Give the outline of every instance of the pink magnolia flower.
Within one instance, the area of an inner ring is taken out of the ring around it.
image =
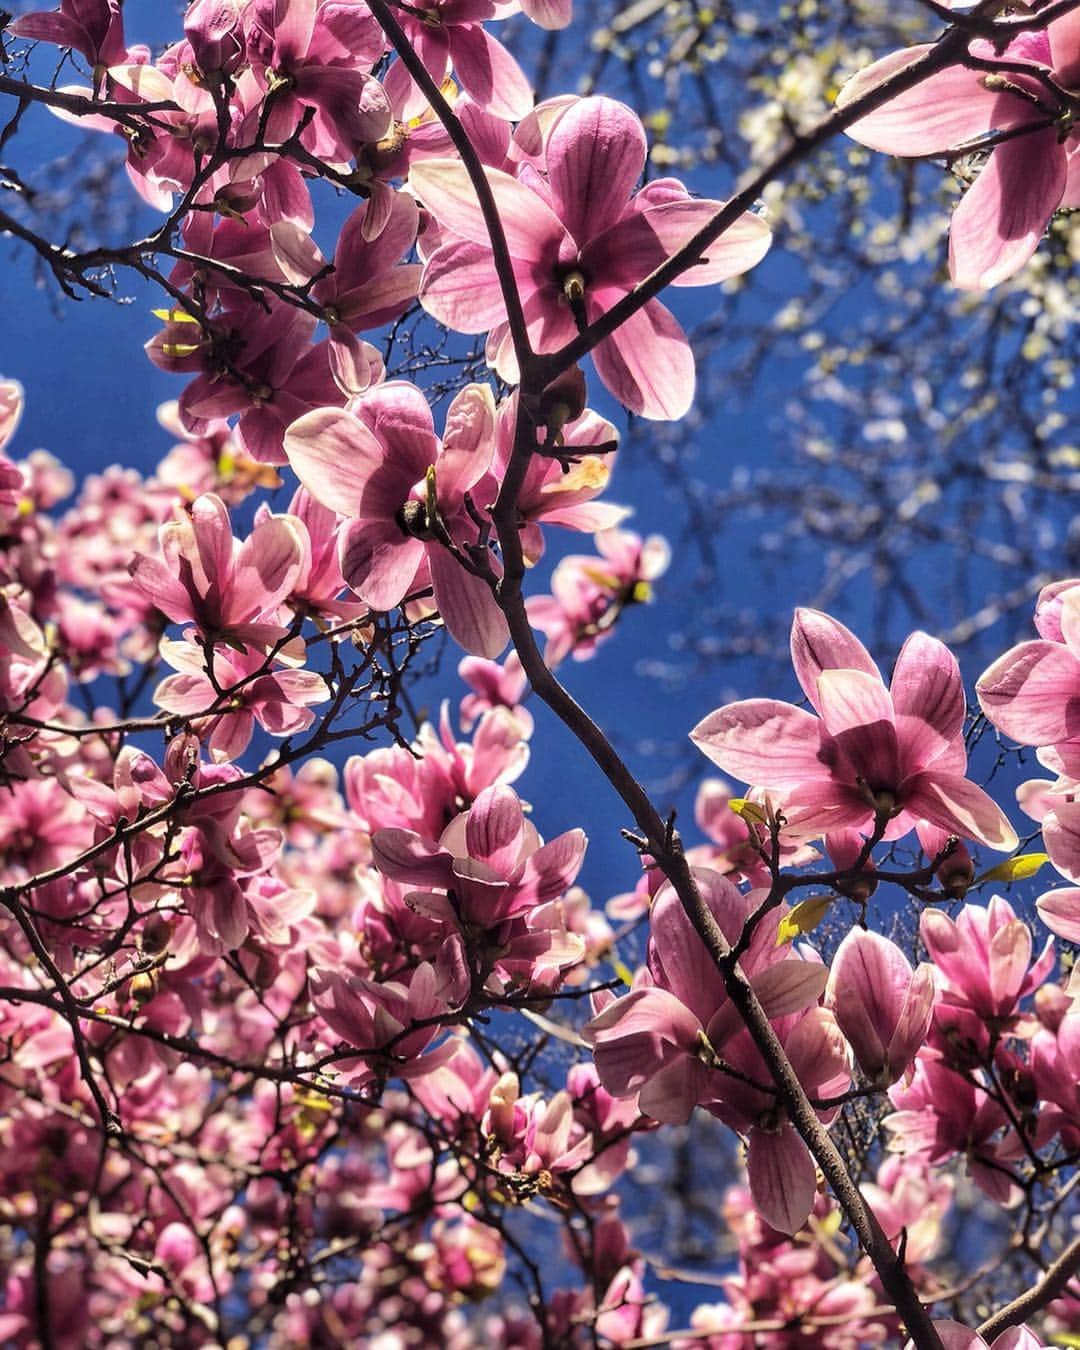
[[[162,560],[138,553],[129,566],[134,585],[169,619],[178,623],[192,622],[204,637],[265,645],[278,641],[288,630],[275,621],[277,608],[297,583],[303,566],[307,541],[300,528],[287,517],[268,517],[257,523],[243,544],[234,538],[227,508],[218,496],[208,493],[199,497],[185,514],[163,526],[159,533]]]
[[[926,908],[920,920],[920,933],[939,979],[941,997],[935,1019],[948,1021],[950,1009],[955,1006],[972,1010],[977,1023],[999,1023],[1015,1014],[1019,1001],[1044,984],[1055,962],[1052,938],[1032,965],[1033,944],[1030,930],[1002,897],[994,896],[987,908],[966,903],[955,921],[940,909]]]
[[[523,553],[530,564],[537,562],[545,551],[541,524],[552,524],[584,532],[595,533],[615,529],[630,513],[628,508],[594,500],[606,489],[614,463],[618,435],[613,425],[588,408],[564,423],[559,434],[556,456],[541,449],[530,458],[517,499]],[[497,433],[490,474],[481,491],[482,499],[494,501],[511,459],[518,408],[517,392],[500,403],[497,414]],[[543,438],[538,428],[538,447]]]
[[[1045,31],[1021,33],[999,54],[988,40],[972,41],[969,49],[973,57],[1009,63],[1008,72],[1000,75],[958,64],[935,73],[848,127],[847,134],[869,147],[902,156],[946,155],[985,145],[993,146],[987,162],[953,214],[950,236],[950,272],[957,287],[984,291],[1015,274],[1033,255],[1055,210],[1079,205],[1080,132],[1062,120],[1063,110],[1038,75],[1046,71],[1066,92],[1080,90],[1080,15],[1075,10],[1050,23]],[[927,44],[888,55],[860,73],[841,90],[838,107],[852,102],[933,49]],[[1017,69],[1017,63],[1031,65],[1031,75]]]
[[[632,110],[608,98],[583,99],[560,117],[546,145],[546,178],[537,173],[517,177],[497,168],[487,172],[506,236],[532,345],[539,352],[553,352],[574,337],[580,325],[596,320],[715,216],[722,203],[693,200],[679,185],[651,186],[632,196],[645,164],[647,145],[642,125]],[[432,316],[463,333],[492,332],[493,365],[504,380],[518,379],[488,233],[468,175],[460,161],[431,159],[413,165],[408,182],[446,233],[426,260],[419,297]],[[647,418],[676,419],[686,414],[694,393],[694,360],[686,335],[668,310],[655,298],[592,351],[601,381],[622,404]],[[709,257],[681,274],[678,285],[719,283],[759,263],[772,240],[766,223],[746,213],[709,248]]]
[[[1080,778],[1080,581],[1071,578],[1043,588],[1036,603],[1035,624],[1041,638],[1017,644],[992,664],[977,682],[976,689],[981,708],[995,727],[1021,744],[1053,747],[1061,762],[1061,772]]]
[[[98,71],[123,62],[128,55],[123,32],[122,0],[61,0],[60,10],[36,12],[23,15],[7,25],[8,31],[18,37],[48,42],[80,52],[95,69],[96,84],[99,80]]]
[[[957,661],[940,642],[920,632],[908,638],[896,662],[890,692],[862,643],[843,625],[816,610],[797,610],[791,636],[792,658],[800,684],[818,716],[782,701],[758,698],[727,705],[704,718],[690,737],[719,768],[759,787],[775,788],[790,826],[808,838],[846,827],[869,833],[882,821],[886,840],[901,838],[922,821],[1005,852],[1017,846],[1017,834],[989,795],[965,778],[966,754],[963,741],[964,695]]]
[[[311,496],[350,520],[341,537],[340,558],[344,581],[376,610],[386,611],[401,603],[410,592],[430,585],[447,630],[469,651],[491,659],[507,645],[508,629],[487,582],[463,565],[466,547],[477,539],[477,528],[466,507],[465,496],[483,476],[490,462],[494,433],[494,401],[487,386],[470,385],[454,399],[448,410],[444,440],[437,438],[428,402],[417,387],[397,380],[380,386],[353,403],[351,412],[326,407],[301,418],[289,428],[284,444],[290,461]]]
[[[302,135],[303,144],[316,156],[332,163],[347,163],[365,143],[376,142],[386,133],[391,121],[389,103],[380,83],[368,73],[386,46],[379,27],[366,7],[323,3],[319,0],[254,0],[248,21],[247,42],[253,69],[273,97],[265,129],[266,137],[280,144],[295,133],[308,108],[315,112]],[[262,112],[257,108],[252,112],[252,133]]]
[[[888,1146],[891,1152],[924,1157],[931,1164],[941,1163],[959,1154],[967,1158],[968,1172],[979,1188],[999,1204],[1011,1204],[1020,1194],[1007,1165],[1011,1158],[1023,1153],[1022,1143],[1009,1128],[1008,1118],[1002,1107],[972,1082],[949,1069],[932,1051],[920,1051],[910,1082],[897,1083],[888,1092],[896,1110],[882,1122],[892,1138]]]
[[[218,762],[235,760],[248,747],[256,722],[271,735],[285,737],[307,729],[315,718],[309,706],[327,701],[331,693],[323,677],[314,672],[291,669],[268,669],[264,654],[257,652],[240,653],[218,647],[213,651],[213,682],[206,670],[206,653],[193,643],[162,641],[161,656],[179,673],[163,679],[153,694],[156,705],[173,715],[205,721],[203,730],[211,756]]]
[[[845,936],[833,958],[824,997],[825,1005],[831,1009],[864,1074],[875,1086],[888,1086],[903,1074],[925,1041],[933,1015],[934,997],[933,974],[930,965],[920,965],[915,973],[899,947],[875,932],[854,928]]]
[[[450,823],[437,844],[407,830],[381,829],[372,835],[373,862],[384,875],[414,886],[435,887],[446,892],[446,897],[426,896],[434,912],[467,928],[490,929],[523,912],[557,899],[572,885],[582,864],[587,840],[581,830],[571,830],[544,844],[534,827],[526,820],[517,794],[508,786],[496,785],[482,790],[469,810]]]
[[[618,1098],[637,1094],[640,1110],[664,1122],[684,1122],[698,1103],[749,1138],[750,1187],[762,1214],[772,1226],[790,1234],[800,1228],[808,1215],[816,1188],[814,1167],[803,1144],[772,1095],[750,1084],[768,1082],[768,1071],[729,1001],[721,976],[670,885],[658,892],[651,915],[648,968],[625,997],[609,1001],[584,1028],[583,1037],[593,1046],[597,1072],[606,1090]],[[815,1096],[829,1097],[848,1084],[845,1044],[830,1012],[815,1006],[827,979],[822,965],[792,957],[789,946],[777,946],[777,926],[786,910],[782,905],[757,925],[740,964],[806,1088]],[[730,943],[738,940],[762,893],[743,894],[720,874],[701,869],[694,872],[703,897]],[[735,1066],[737,1075],[725,1072],[725,1066]]]
[[[311,339],[317,325],[315,317],[280,300],[267,301],[269,311],[246,295],[237,294],[212,316],[204,328],[182,310],[163,311],[167,326],[145,345],[149,359],[165,371],[196,375],[180,396],[179,409],[184,426],[200,435],[217,420],[239,413],[235,434],[241,446],[256,459],[275,464],[286,463],[281,441],[287,426],[308,411],[342,404],[356,391],[350,380],[347,392],[338,384],[332,359],[337,350],[329,338],[312,345]],[[375,350],[362,345],[349,376],[363,369],[363,389],[383,378],[382,362]]]
[[[529,597],[527,608],[530,623],[546,635],[545,660],[554,667],[569,655],[579,661],[589,659],[611,634],[624,609],[652,600],[652,582],[666,571],[670,561],[670,547],[659,534],[643,539],[631,530],[607,529],[593,537],[600,556],[568,555],[559,561],[551,580],[552,594]]]
[[[454,1054],[453,1040],[431,1049],[444,1030],[437,1020],[460,1003],[456,992],[448,986],[443,972],[430,962],[422,962],[410,973],[407,980],[374,981],[334,971],[315,970],[311,977],[314,1004],[330,1030],[360,1052],[359,1058],[341,1061],[341,1067],[351,1071],[352,1081],[363,1083],[373,1078],[373,1066],[365,1062],[364,1055],[388,1072],[403,1077],[425,1076],[449,1060]]]
[[[415,244],[419,215],[415,202],[402,192],[392,193],[379,219],[377,232],[371,232],[375,213],[372,202],[363,202],[349,215],[336,241],[332,273],[315,284],[312,295],[325,309],[324,318],[334,334],[342,330],[352,333],[379,327],[399,317],[416,298],[421,269],[418,264],[400,261]]]
[[[526,693],[528,680],[516,652],[512,651],[502,664],[476,657],[466,657],[459,663],[458,674],[472,691],[462,698],[459,709],[461,726],[468,731],[484,712],[497,706],[510,710],[522,725],[523,734],[530,735],[533,728],[532,715],[521,705]]]

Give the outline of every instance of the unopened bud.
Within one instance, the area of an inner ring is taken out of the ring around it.
[[[936,875],[946,895],[952,900],[963,900],[974,879],[975,874],[973,862],[966,846],[962,841],[956,840],[953,848],[937,869]]]
[[[156,978],[149,972],[140,972],[131,979],[128,986],[130,996],[137,1005],[143,1006],[155,997],[157,990]]]
[[[554,433],[560,433],[565,425],[581,416],[586,407],[587,389],[584,374],[576,364],[563,372],[543,390],[540,397],[539,412],[542,423]]]
[[[1043,1026],[1056,1033],[1073,1002],[1060,985],[1048,984],[1037,989],[1034,998],[1034,1007],[1036,1015]]]
[[[172,925],[162,914],[154,913],[148,918],[143,927],[141,935],[141,948],[144,953],[151,956],[156,956],[167,949],[172,935]]]

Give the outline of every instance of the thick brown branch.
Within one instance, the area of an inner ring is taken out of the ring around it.
[[[1064,1292],[1070,1282],[1080,1271],[1080,1237],[1076,1237],[1036,1284],[981,1324],[978,1329],[980,1335],[989,1343],[999,1334],[1008,1328],[1021,1325],[1029,1318]]]

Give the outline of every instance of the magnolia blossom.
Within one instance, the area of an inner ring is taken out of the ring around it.
[[[727,705],[710,714],[691,732],[691,739],[719,768],[758,787],[775,789],[789,826],[809,838],[839,829],[880,830],[883,839],[898,839],[923,822],[1005,852],[1017,846],[1016,832],[987,793],[965,779],[966,755],[963,738],[965,703],[958,664],[942,643],[920,632],[909,637],[897,659],[890,691],[864,646],[848,629],[822,612],[797,610],[791,636],[792,660],[801,686],[818,716],[779,700],[758,698]]]
[[[1080,135],[1041,76],[1048,73],[1068,97],[1080,89],[1080,13],[1074,10],[1049,23],[1044,31],[1022,32],[999,53],[989,40],[972,41],[969,54],[992,67],[996,61],[1008,66],[1000,72],[958,64],[936,72],[847,127],[847,135],[872,148],[905,156],[956,155],[990,146],[989,159],[953,214],[950,236],[950,272],[956,286],[985,291],[1013,275],[1030,259],[1056,209],[1080,206]],[[934,49],[928,44],[890,54],[860,73],[844,87],[836,103],[841,107],[854,102]]]
[[[468,651],[492,659],[505,648],[509,632],[487,581],[471,566],[466,550],[478,533],[465,499],[487,470],[494,442],[494,400],[487,386],[469,385],[450,404],[443,441],[436,436],[429,405],[417,387],[397,381],[382,385],[356,401],[351,412],[326,407],[294,422],[285,436],[286,454],[304,485],[317,500],[350,520],[340,539],[341,570],[347,584],[375,609],[388,610],[401,603],[410,592],[430,585],[447,629]]]
[[[608,98],[583,99],[560,116],[546,144],[543,177],[490,169],[487,175],[505,233],[531,343],[538,352],[552,352],[573,338],[580,327],[599,318],[715,217],[723,203],[693,200],[679,184],[666,179],[633,193],[645,165],[647,146],[642,124],[629,108]],[[466,170],[459,160],[431,159],[412,166],[408,184],[435,217],[445,235],[426,259],[420,290],[421,303],[434,317],[463,333],[491,332],[492,362],[502,378],[516,383],[517,373],[487,227]],[[686,335],[668,310],[654,298],[592,350],[601,381],[622,404],[647,418],[675,419],[685,415],[694,393],[694,361]],[[680,275],[679,285],[710,284],[741,274],[762,259],[772,239],[765,222],[745,212],[708,249],[708,256]]]
[[[874,1085],[887,1086],[901,1076],[926,1038],[933,1014],[934,988],[931,966],[922,964],[915,973],[901,951],[884,936],[857,927],[845,936],[832,961],[824,1002],[831,1009],[863,1072]]]
[[[1021,744],[1054,748],[1063,772],[1080,778],[1080,581],[1071,579],[1046,586],[1040,593],[1035,608],[1035,624],[1041,638],[1016,645],[994,662],[979,679],[975,688],[984,714],[998,729]]]

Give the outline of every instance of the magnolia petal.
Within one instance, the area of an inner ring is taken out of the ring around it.
[[[708,715],[690,732],[690,740],[718,767],[747,783],[763,787],[782,787],[820,778],[827,781],[828,773],[820,758],[821,724],[813,715],[790,704],[770,699],[751,699],[727,705]]]
[[[299,479],[315,499],[341,515],[355,517],[361,513],[361,504],[371,476],[383,461],[383,452],[370,430],[354,416],[340,409],[323,408],[304,415],[290,425],[285,434],[284,450]]]
[[[955,285],[963,290],[987,290],[1016,273],[1033,255],[1055,210],[1061,203],[1066,188],[1068,157],[1053,126],[1000,143],[953,214],[950,232],[950,274]]]
[[[384,612],[390,610],[404,599],[412,587],[425,556],[424,545],[420,540],[404,535],[394,521],[361,520],[352,522],[343,529],[339,538],[339,559],[342,575],[347,585],[374,609]]]
[[[557,249],[566,232],[558,218],[542,198],[523,183],[500,170],[487,168],[486,174],[511,255],[515,259],[533,263]],[[475,190],[464,165],[459,160],[431,159],[412,164],[407,185],[419,197],[445,229],[490,249],[490,238]]]
[[[1036,908],[1043,923],[1053,934],[1075,944],[1080,944],[1080,888],[1069,887],[1047,892],[1036,901]]]
[[[1022,744],[1049,745],[1080,735],[1080,660],[1060,643],[1036,640],[1019,644],[1001,657],[981,676],[975,687],[980,706],[993,725]]]
[[[588,274],[603,284],[629,289],[685,246],[701,229],[712,222],[724,207],[724,202],[686,198],[631,212],[591,240],[581,257]],[[718,238],[706,246],[700,261],[683,272],[671,283],[678,286],[713,285],[745,272],[760,262],[773,242],[770,228],[763,219],[748,212],[741,214]]]
[[[755,1207],[763,1220],[779,1232],[794,1236],[804,1225],[812,1208],[816,1191],[816,1170],[804,1143],[791,1125],[785,1123],[777,1132],[767,1132],[755,1127],[750,1131],[747,1158],[748,1181]]]
[[[878,677],[854,670],[826,670],[818,677],[818,700],[824,729],[837,743],[858,774],[872,790],[896,788],[900,779],[899,746],[891,697]]]
[[[793,666],[801,687],[813,706],[817,707],[817,680],[825,670],[838,669],[861,671],[881,681],[880,673],[862,642],[840,622],[820,611],[803,607],[796,610],[792,627],[790,645]]]
[[[614,334],[602,340],[593,351],[593,359],[598,375],[611,394],[633,412],[652,420],[677,420],[685,415],[692,403],[695,389],[695,363],[688,339],[673,315],[658,300],[649,300],[646,305],[621,324]],[[604,292],[606,303],[593,298],[587,303],[591,322],[622,297],[616,291]]]
[[[917,747],[913,747],[920,756],[930,753],[940,742],[950,743],[962,736],[966,706],[961,675],[957,660],[944,644],[922,632],[915,632],[905,641],[894,668],[890,689],[896,714],[909,716],[926,724],[928,733],[921,736]]]
[[[497,784],[483,790],[475,800],[466,820],[466,843],[469,856],[486,864],[503,877],[508,875],[518,861],[524,837],[524,816],[519,798],[511,788]]]
[[[999,124],[1001,95],[984,87],[982,74],[957,65],[933,74],[910,89],[895,96],[845,129],[847,135],[865,146],[894,155],[917,156],[940,154],[985,135]],[[929,44],[893,52],[860,72],[843,87],[837,99],[837,108],[847,107],[934,50]],[[1011,95],[1008,103],[1016,105],[1015,116],[1021,119],[1025,116],[1025,100]]]
[[[461,86],[479,104],[496,116],[511,121],[518,121],[530,112],[533,104],[532,87],[517,61],[502,44],[477,23],[450,27],[449,32],[450,55]]]
[[[557,30],[567,27],[572,19],[573,0],[522,0],[521,9],[529,18],[541,28],[547,30]]]
[[[914,790],[906,792],[904,805],[908,813],[927,820],[948,832],[979,841],[999,852],[1010,852],[1018,846],[1018,836],[1002,811],[984,791],[959,775],[928,773],[917,776],[912,785]]]
[[[509,641],[509,631],[505,617],[495,600],[491,588],[485,580],[468,572],[446,548],[436,544],[426,550],[431,572],[436,603],[448,632],[467,652],[493,660],[500,655]]]
[[[451,857],[438,845],[409,830],[393,828],[384,828],[374,832],[371,838],[372,858],[378,870],[392,879],[415,885],[428,885],[443,888],[450,882]]]
[[[436,319],[458,332],[471,333],[486,332],[506,317],[506,311],[490,247],[467,240],[451,240],[435,250],[425,262],[419,289],[420,304]]]
[[[640,119],[628,106],[607,97],[591,97],[580,100],[565,113],[550,136],[547,149],[547,171],[556,210],[580,249],[619,219],[644,168],[647,151],[646,137]]]

